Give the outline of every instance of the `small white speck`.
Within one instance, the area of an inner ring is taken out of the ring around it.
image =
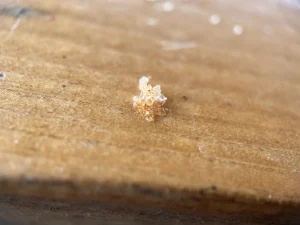
[[[0,72],[0,79],[5,79],[6,75],[3,71],[1,74]]]
[[[233,33],[236,35],[241,35],[243,32],[243,27],[241,25],[235,24],[237,25],[234,25],[233,29]]]
[[[218,25],[221,21],[221,17],[218,15],[214,14],[210,16],[209,21],[212,25]]]
[[[165,12],[169,12],[173,11],[175,7],[173,2],[169,1],[167,1],[163,3],[162,7]]]
[[[203,150],[204,146],[200,145],[199,145],[198,149],[200,153],[203,153]]]
[[[140,78],[139,81],[139,89],[142,90],[148,87],[147,83],[148,83],[150,79],[149,78],[149,77],[144,76]]]
[[[197,43],[192,41],[188,42],[174,42],[166,41],[162,41],[159,43],[163,46],[163,50],[170,51],[185,49],[195,48],[199,45]]]
[[[139,85],[147,84],[149,82],[149,78],[144,76],[140,78],[139,81]]]
[[[20,141],[16,139],[15,141],[14,139],[14,144],[18,144],[19,142]]]
[[[161,96],[157,99],[161,102],[168,100],[167,99],[167,97],[163,96]]]
[[[134,96],[133,98],[133,102],[137,102],[139,98],[137,97],[139,96]]]
[[[154,18],[150,18],[146,19],[146,21],[147,25],[152,26],[154,26],[158,24],[158,19]]]
[[[269,193],[268,198],[271,199],[272,197],[271,193],[270,195]]]

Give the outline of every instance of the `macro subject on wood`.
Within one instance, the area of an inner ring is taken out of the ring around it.
[[[300,10],[294,1],[229,0],[224,3],[217,1],[176,1],[168,5],[162,1],[98,1],[56,0],[48,1],[24,0],[1,5],[0,30],[1,39],[0,56],[0,114],[0,193],[56,198],[102,200],[112,200],[135,204],[148,204],[157,207],[178,208],[191,210],[216,209],[227,211],[238,211],[271,210],[300,205],[300,28],[299,24]],[[132,105],[132,98],[140,91],[136,87],[141,76],[151,76],[154,83],[159,84],[168,100],[164,106],[172,112],[150,123],[136,113]]]

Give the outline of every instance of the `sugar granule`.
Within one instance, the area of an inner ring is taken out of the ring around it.
[[[165,116],[167,113],[168,109],[163,107],[167,99],[161,92],[160,85],[157,85],[153,87],[152,86],[148,84],[150,78],[144,76],[139,79],[139,88],[141,92],[139,96],[134,96],[133,99],[133,106],[148,122],[154,121],[156,116]]]

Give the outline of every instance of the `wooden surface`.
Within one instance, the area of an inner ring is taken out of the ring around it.
[[[63,225],[67,224],[78,225],[84,224],[87,225],[96,225],[100,224],[111,225],[146,225],[154,224],[163,225],[167,224],[186,225],[194,225],[199,224],[212,225],[272,225],[276,224],[285,225],[297,225],[300,221],[299,211],[275,215],[247,214],[233,213],[229,214],[225,213],[212,213],[202,212],[197,214],[189,213],[180,213],[164,210],[150,209],[146,207],[138,207],[114,205],[110,202],[80,201],[68,200],[51,200],[43,198],[38,198],[14,196],[0,196],[0,221],[1,225]]]
[[[4,10],[0,22],[1,29],[0,70],[6,73],[6,77],[0,80],[0,189],[2,193],[21,194],[33,196],[77,198],[98,200],[111,199],[140,204],[172,206],[193,209],[214,208],[231,211],[246,210],[279,209],[293,205],[298,207],[300,203],[300,76],[299,71],[300,50],[300,11],[296,1],[246,1],[241,4],[240,0],[220,1],[176,1],[173,12],[163,12],[161,2],[153,3],[142,1],[97,1],[53,0],[49,1],[24,1],[6,4],[10,7],[24,6],[44,12],[37,15],[28,11],[23,13],[15,30],[8,36],[16,18],[11,17],[14,11]],[[132,110],[132,97],[137,94],[138,78],[150,74],[152,84],[160,84],[164,95],[168,97],[167,107],[171,110],[171,114],[152,123],[147,122]],[[213,26],[208,20],[213,13],[221,16],[221,23]],[[243,26],[243,33],[237,36],[232,31],[235,24]],[[149,18],[155,18],[156,24],[149,25]]]

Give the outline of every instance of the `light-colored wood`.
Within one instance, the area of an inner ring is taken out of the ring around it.
[[[34,195],[63,196],[101,199],[103,195],[139,197],[143,201],[155,199],[159,202],[170,200],[186,205],[196,206],[203,203],[199,199],[206,198],[221,202],[268,203],[300,203],[300,76],[299,72],[300,52],[300,10],[294,1],[246,1],[232,0],[224,2],[218,1],[177,1],[173,12],[161,12],[161,2],[151,3],[143,1],[53,1],[22,1],[22,5],[48,12],[47,16],[21,17],[19,25],[5,42],[15,19],[6,15],[1,16],[1,69],[7,76],[0,80],[0,175],[1,191]],[[152,75],[151,84],[160,84],[164,95],[168,97],[167,107],[171,110],[172,114],[153,123],[148,123],[132,110],[132,97],[138,93],[138,79],[144,75]],[[221,16],[221,23],[213,26],[208,20],[213,13]],[[242,35],[234,35],[233,28],[236,23],[244,28]],[[157,25],[148,25],[149,18],[156,18]]]

